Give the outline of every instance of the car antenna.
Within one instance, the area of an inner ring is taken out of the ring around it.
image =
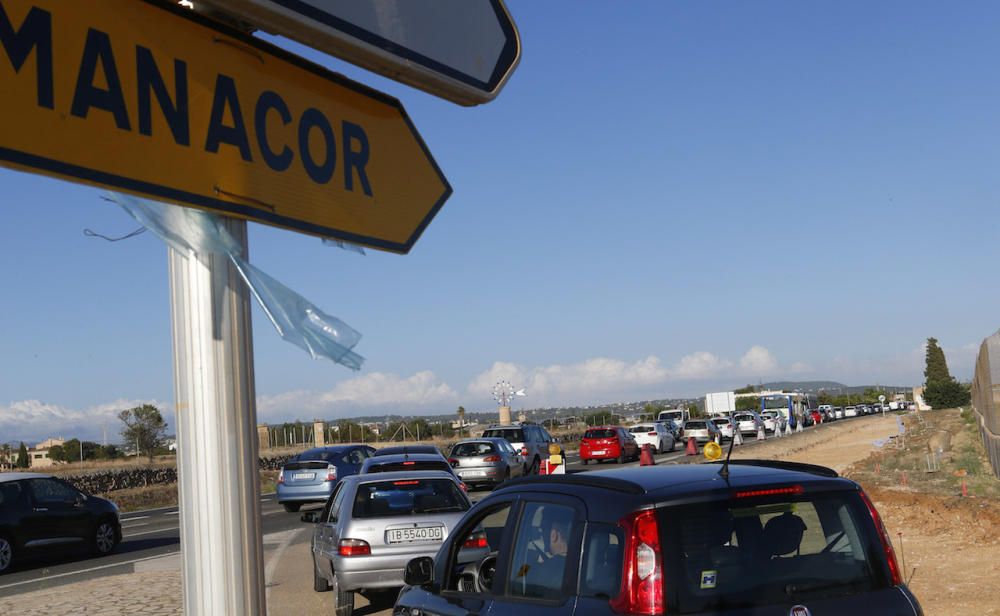
[[[725,460],[718,474],[726,480],[728,480],[729,474],[728,466],[735,442],[735,438],[732,438],[730,442],[730,446]],[[734,428],[739,429],[738,424]]]

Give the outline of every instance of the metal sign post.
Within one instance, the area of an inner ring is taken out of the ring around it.
[[[224,255],[184,254],[170,247],[168,256],[173,334],[181,538],[185,614],[237,614],[252,616],[266,613],[261,525],[251,320],[249,291],[235,269]],[[230,218],[223,221],[228,232],[241,244],[246,255],[247,222]]]

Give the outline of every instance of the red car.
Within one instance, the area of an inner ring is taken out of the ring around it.
[[[819,425],[822,421],[823,418],[821,412],[815,409],[810,411],[810,414],[813,420],[814,425]]]
[[[628,460],[639,459],[639,449],[635,440],[628,431],[619,426],[596,426],[588,429],[581,440],[579,454],[584,465],[588,464],[590,460],[617,460],[620,464]]]

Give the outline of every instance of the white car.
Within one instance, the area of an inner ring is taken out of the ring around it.
[[[723,417],[716,417],[711,420],[718,427],[723,439],[732,439],[734,436],[734,427],[730,419]]]
[[[764,426],[763,420],[755,412],[743,411],[734,415],[733,420],[742,434],[754,434],[758,432],[758,429]]]
[[[646,444],[652,445],[656,453],[663,453],[667,451],[674,451],[676,446],[675,440],[669,429],[662,422],[652,422],[637,425],[629,428],[629,432],[635,440],[640,449]]]
[[[857,408],[853,406],[848,406],[844,408],[844,417],[857,417],[858,413]]]

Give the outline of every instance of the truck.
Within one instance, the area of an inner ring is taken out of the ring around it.
[[[710,417],[723,416],[728,416],[736,410],[736,397],[734,392],[731,391],[727,392],[706,393],[705,400],[705,408],[706,416]]]

